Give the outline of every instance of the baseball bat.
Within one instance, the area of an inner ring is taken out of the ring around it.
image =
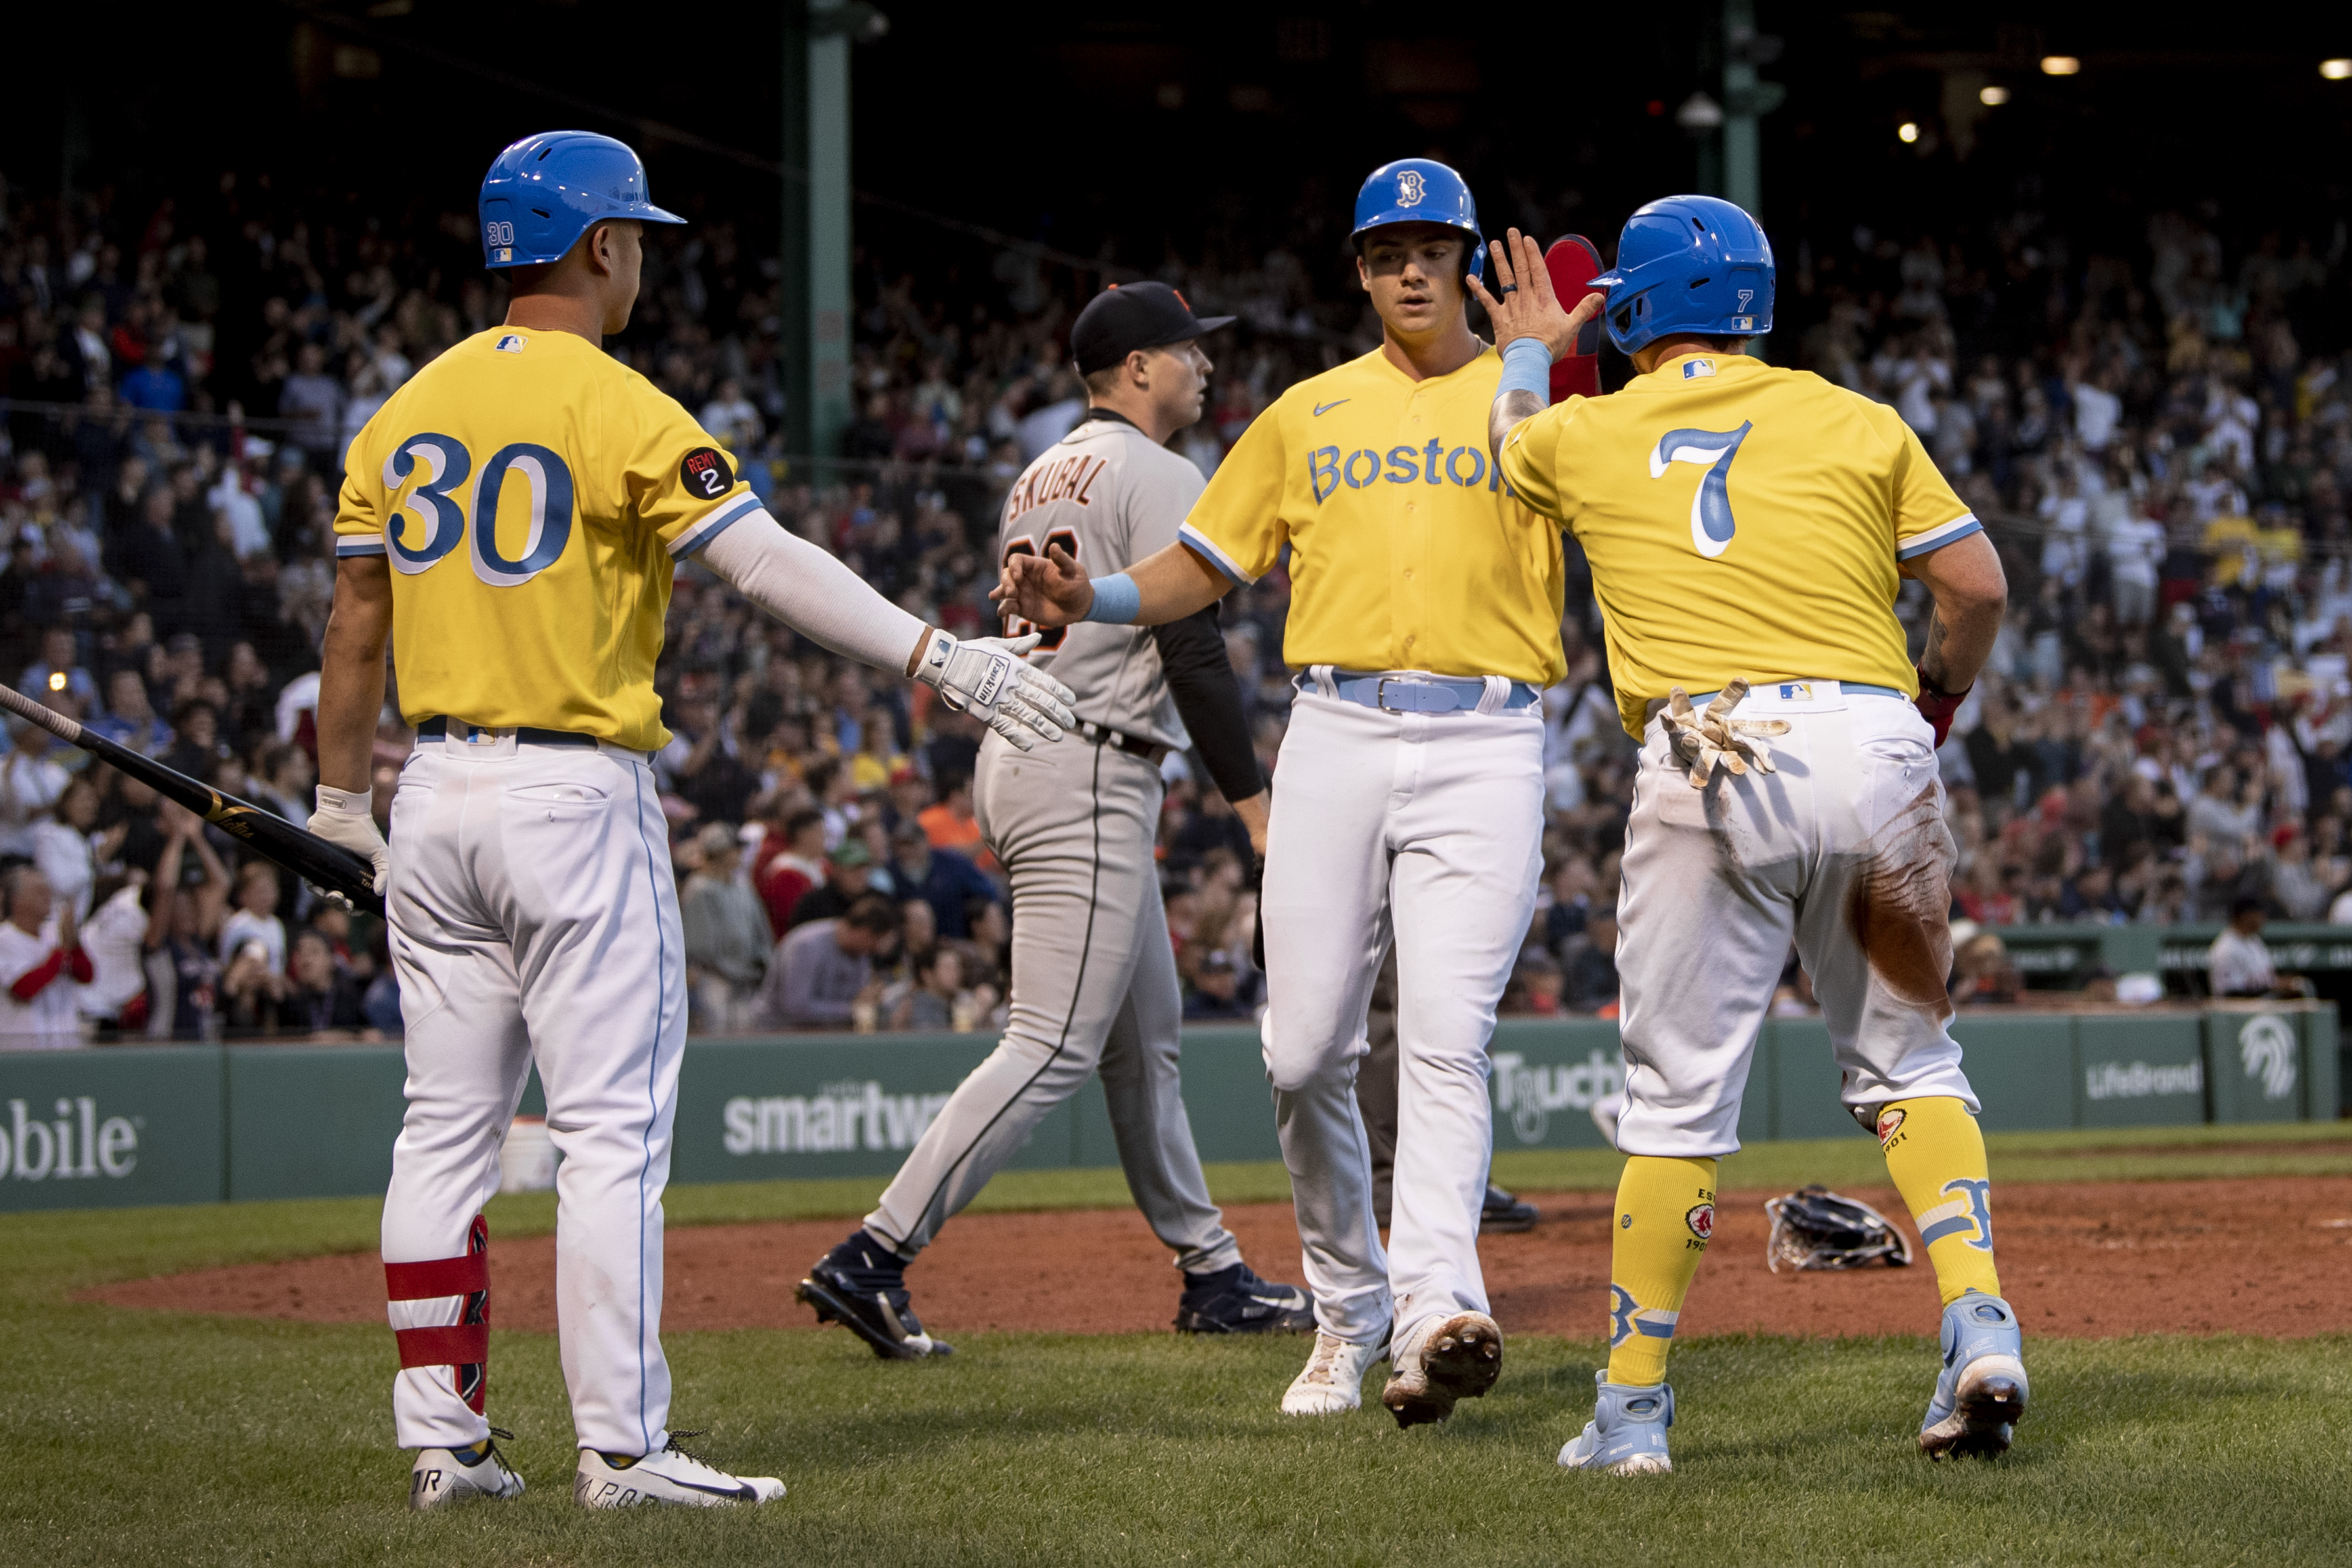
[[[373,889],[374,872],[370,861],[253,804],[223,793],[106,737],[5,685],[0,685],[0,706],[144,783],[250,846],[256,852],[325,891],[346,898],[355,910],[383,918],[385,904]]]

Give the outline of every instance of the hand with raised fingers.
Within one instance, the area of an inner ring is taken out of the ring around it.
[[[1512,227],[1504,240],[1495,242],[1489,246],[1496,287],[1491,293],[1476,277],[1467,278],[1468,285],[1486,311],[1494,329],[1494,345],[1499,352],[1517,339],[1532,337],[1543,341],[1554,361],[1573,350],[1579,330],[1601,312],[1603,296],[1591,294],[1580,300],[1573,311],[1561,308],[1537,241]]]
[[[1751,762],[1763,773],[1778,771],[1764,738],[1787,734],[1790,726],[1784,720],[1734,719],[1730,714],[1749,693],[1748,682],[1736,676],[1701,710],[1694,709],[1686,691],[1678,685],[1672,688],[1664,719],[1673,748],[1688,770],[1687,777],[1692,789],[1705,789],[1718,761],[1732,774],[1743,775]]]
[[[1039,740],[1056,742],[1076,720],[1070,706],[1076,695],[1050,675],[1026,665],[1023,657],[1041,641],[1037,632],[1018,639],[982,638],[961,640],[934,629],[918,658],[913,678],[936,689],[950,709],[977,712],[991,727],[1022,751],[1033,750]]]
[[[1070,554],[1059,545],[1050,545],[1045,557],[1025,553],[1008,554],[1002,568],[999,586],[989,594],[1003,613],[1010,613],[1048,629],[1073,624],[1084,619],[1095,598],[1090,580]]]

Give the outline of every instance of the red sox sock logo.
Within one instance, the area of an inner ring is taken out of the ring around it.
[[[1611,1286],[1611,1344],[1612,1348],[1622,1345],[1636,1335],[1669,1339],[1674,1335],[1679,1315],[1678,1312],[1640,1308],[1633,1296],[1622,1287],[1612,1282]]]
[[[1989,1179],[1958,1178],[1945,1184],[1941,1189],[1948,1200],[1917,1216],[1923,1243],[1931,1247],[1938,1240],[1956,1236],[1968,1236],[1967,1244],[1980,1250],[1991,1251]]]

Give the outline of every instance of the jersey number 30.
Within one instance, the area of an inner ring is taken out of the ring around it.
[[[1663,477],[1673,464],[1685,463],[1706,466],[1708,470],[1698,485],[1689,514],[1693,546],[1703,558],[1717,559],[1727,549],[1736,531],[1728,497],[1727,481],[1733,460],[1753,424],[1746,421],[1733,432],[1719,433],[1693,429],[1676,429],[1662,436],[1648,460],[1652,478]]]
[[[1074,529],[1057,528],[1046,534],[1042,549],[1037,542],[1026,538],[1009,538],[1004,547],[1003,559],[1009,562],[1014,556],[1040,556],[1058,545],[1075,560],[1079,558],[1079,539]],[[1023,618],[1007,613],[1004,617],[1005,636],[1016,639],[1034,632],[1040,633],[1042,639],[1033,653],[1050,653],[1060,649],[1066,636],[1066,628],[1041,628]]]
[[[387,493],[397,493],[422,466],[427,476],[414,486],[384,532],[393,564],[403,573],[418,574],[430,569],[468,538],[475,575],[490,586],[508,587],[525,584],[562,557],[573,527],[574,487],[568,466],[556,452],[536,444],[514,443],[500,448],[483,465],[473,489],[471,523],[455,494],[473,473],[473,456],[460,441],[427,432],[403,440],[385,461],[382,477]],[[528,485],[530,512],[520,556],[510,559],[500,553],[496,527],[499,500],[509,479],[519,477]]]

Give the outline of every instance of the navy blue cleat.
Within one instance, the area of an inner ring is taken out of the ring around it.
[[[1180,1333],[1217,1334],[1311,1333],[1316,1327],[1310,1301],[1299,1287],[1265,1281],[1255,1275],[1245,1263],[1237,1262],[1225,1269],[1203,1273],[1187,1272],[1173,1327]]]
[[[915,1359],[952,1354],[952,1347],[926,1334],[910,1304],[910,1293],[904,1281],[905,1261],[862,1228],[822,1259],[794,1290],[795,1298],[814,1308],[820,1324],[838,1322],[865,1341],[878,1358]]]
[[[2009,1302],[1971,1289],[1944,1310],[1941,1327],[1942,1370],[1918,1438],[1920,1450],[1931,1458],[1996,1457],[2011,1448],[2014,1425],[2025,1413],[2030,1387],[2021,1361],[2021,1332]]]

